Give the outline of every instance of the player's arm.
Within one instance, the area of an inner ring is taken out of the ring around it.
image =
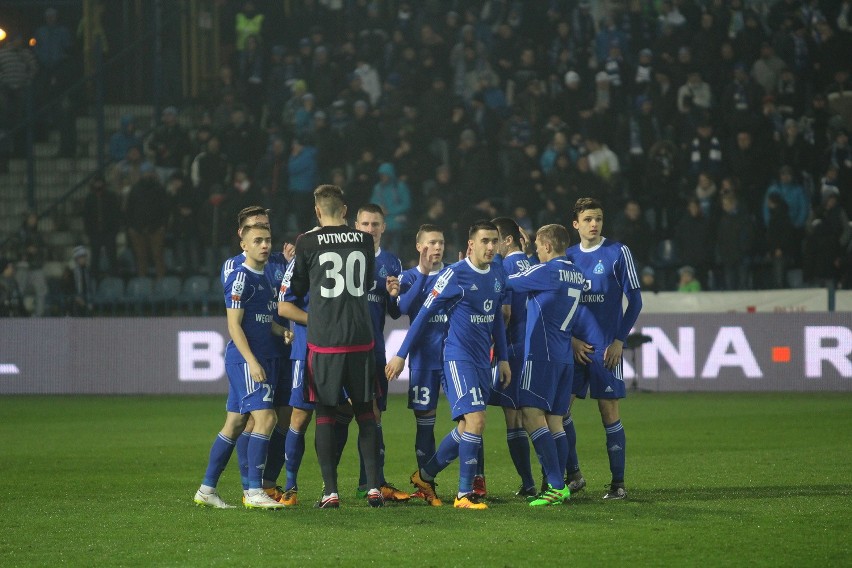
[[[387,364],[385,370],[387,379],[392,380],[399,376],[404,367],[404,361],[411,349],[414,342],[422,331],[430,317],[462,295],[463,291],[455,282],[455,277],[452,268],[447,268],[439,277],[433,289],[420,309],[417,317],[413,320],[400,348]]]
[[[308,313],[297,306],[291,301],[283,301],[279,300],[278,305],[278,313],[281,317],[302,325],[307,325],[308,319]]]
[[[623,347],[627,336],[637,321],[642,308],[642,301],[639,281],[630,251],[627,246],[622,246],[622,253],[617,264],[618,276],[622,284],[622,290],[628,302],[622,318],[621,324],[617,330],[613,342],[604,350],[604,365],[608,368],[613,368],[621,362]]]
[[[296,297],[301,297],[308,293],[310,285],[308,261],[304,247],[305,244],[304,235],[297,240],[295,248],[295,256],[293,262],[289,265],[285,278],[288,282],[288,288]]]
[[[397,319],[402,315],[397,300],[400,294],[400,282],[398,277],[393,275],[388,275],[385,284],[388,295],[388,300],[386,303],[386,313],[393,319]]]
[[[253,381],[258,382],[265,382],[266,378],[265,371],[252,352],[241,324],[244,316],[244,309],[238,308],[227,308],[226,310],[228,329],[232,340],[240,353],[246,361],[249,367],[249,372]]]
[[[421,291],[423,283],[427,276],[418,269],[407,273],[402,276],[400,280],[400,294],[398,298],[398,307],[401,313],[416,317],[416,314],[422,304],[422,300]],[[412,314],[412,309],[417,310]]]
[[[500,379],[500,386],[505,389],[511,383],[511,371],[508,362],[508,353],[506,333],[506,325],[503,319],[502,311],[497,311],[495,324],[492,329],[492,334],[494,342],[494,349],[495,357],[498,362],[498,371]]]

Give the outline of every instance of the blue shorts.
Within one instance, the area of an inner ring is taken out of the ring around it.
[[[527,360],[521,373],[517,378],[519,389],[519,396],[520,406],[542,409],[548,414],[557,415],[564,415],[568,413],[574,374],[573,363],[563,363],[547,361],[537,361]]]
[[[315,410],[315,404],[307,401],[304,395],[304,380],[305,360],[298,360],[292,360],[292,376],[289,403],[291,407],[309,411]]]
[[[604,365],[602,351],[600,356],[596,353],[589,354],[591,362],[585,365],[574,363],[574,371],[572,393],[579,398],[585,398],[589,390],[593,399],[620,399],[626,397],[626,390],[623,378],[623,365],[620,361],[614,369],[607,369]]]
[[[497,366],[492,367],[492,376],[491,393],[488,402],[489,405],[516,409],[519,408],[519,378],[522,372],[524,362],[523,357],[513,357],[509,356],[509,363],[511,374],[511,383],[504,389],[499,388],[499,375]]]
[[[292,382],[291,360],[288,358],[279,358],[278,375],[274,396],[273,406],[277,408],[291,405],[289,402],[291,396]]]
[[[459,420],[466,414],[486,410],[486,401],[490,395],[491,381],[491,367],[479,367],[468,361],[445,361],[444,368],[443,389],[449,401],[453,420]]]
[[[409,369],[408,405],[409,409],[420,411],[427,411],[436,409],[438,402],[438,397],[442,382],[443,376],[443,370],[439,369]]]
[[[274,408],[274,398],[281,359],[262,359],[260,363],[266,372],[267,380],[263,383],[254,382],[250,376],[247,363],[229,363],[225,365],[230,387],[226,407],[226,411],[242,414],[246,414],[255,410],[270,409]]]

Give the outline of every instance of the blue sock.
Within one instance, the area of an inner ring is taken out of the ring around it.
[[[278,478],[285,462],[285,453],[286,433],[276,425],[270,437],[268,452],[263,477],[264,480],[276,484]]]
[[[624,430],[621,422],[618,419],[615,423],[608,425],[604,425],[606,433],[606,441],[613,483],[623,483],[624,479],[626,439]]]
[[[212,487],[216,487],[219,479],[227,464],[233,452],[236,442],[220,433],[219,433],[212,445],[210,452],[208,464],[202,484]]]
[[[243,432],[237,440],[236,443],[236,450],[240,472],[241,482],[243,490],[248,490],[248,445],[251,434],[250,432]]]
[[[565,485],[558,463],[556,446],[548,428],[545,425],[529,434],[539,460],[545,472],[547,478],[547,482],[555,489],[563,489]]]
[[[572,417],[569,412],[563,419],[563,426],[566,436],[568,444],[568,451],[566,463],[566,471],[569,475],[580,471],[579,461],[576,449],[576,432]]]
[[[336,455],[338,466],[348,439],[349,429],[349,425],[353,419],[353,415],[344,413],[337,413],[335,416],[335,423],[334,427],[337,444],[337,453]]]
[[[485,476],[485,464],[484,445],[484,441],[480,443],[480,444],[477,456],[477,466],[475,475],[483,477]]]
[[[258,489],[262,487],[262,478],[269,446],[270,436],[252,432],[250,438],[247,449],[248,461],[248,481],[249,489]]]
[[[473,479],[476,474],[480,449],[482,445],[482,436],[464,431],[461,436],[461,440],[459,446],[459,484],[458,491],[460,495],[466,494],[471,492],[473,487]]]
[[[560,431],[555,433],[551,432],[551,435],[554,441],[556,449],[557,461],[560,473],[560,476],[564,478],[566,469],[566,463],[569,450],[567,437],[564,431]]]
[[[523,489],[537,486],[533,479],[530,461],[530,452],[528,436],[526,432],[523,428],[511,428],[507,429],[506,438],[510,456],[517,472],[521,478]]]
[[[418,466],[418,468],[424,467],[426,463],[435,453],[435,440],[434,429],[436,420],[436,416],[421,416],[416,418],[415,452]]]
[[[459,451],[461,436],[455,427],[451,432],[446,435],[441,442],[435,454],[427,461],[426,465],[422,468],[422,472],[427,474],[429,480],[433,479],[454,460],[459,456]]]
[[[297,489],[297,477],[300,466],[305,450],[305,445],[304,432],[300,432],[290,428],[287,433],[285,444],[286,466],[285,464],[286,478],[285,490]]]

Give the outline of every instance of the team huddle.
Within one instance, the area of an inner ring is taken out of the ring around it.
[[[340,507],[337,470],[353,417],[357,423],[360,476],[356,496],[376,508],[390,501],[422,500],[435,507],[443,504],[436,492],[435,477],[457,458],[460,464],[454,508],[488,509],[482,441],[488,405],[503,407],[509,453],[521,481],[517,495],[534,507],[559,505],[587,485],[579,466],[571,408],[576,396],[596,398],[603,423],[612,478],[603,499],[624,499],[625,439],[617,402],[627,394],[622,375],[622,347],[642,307],[639,280],[628,247],[602,237],[603,209],[598,201],[584,197],[575,204],[573,225],[581,240],[571,247],[569,229],[556,223],[538,228],[533,243],[510,217],[479,221],[470,227],[467,253],[455,264],[445,265],[442,227],[423,224],[417,234],[418,265],[403,272],[399,258],[380,247],[385,226],[383,209],[370,203],[357,210],[354,227],[347,226],[344,194],[338,186],[320,185],[314,193],[318,226],[278,252],[273,252],[268,212],[259,206],[242,210],[237,221],[242,253],[223,264],[222,277],[230,340],[224,354],[229,386],[225,424],[214,441],[203,481],[193,500],[199,505],[232,509],[217,493],[218,480],[236,447],[243,488],[243,503],[246,508],[277,509],[298,505],[298,474],[305,450],[305,430],[316,413],[315,447],[324,486],[316,508]],[[388,381],[398,378],[409,358],[408,407],[414,412],[416,469],[411,476],[413,494],[394,487],[384,477],[385,451],[380,417],[387,408]],[[396,319],[405,314],[411,325],[397,353],[386,361],[384,335],[385,316]],[[440,391],[446,396],[456,426],[436,443],[435,416]],[[530,439],[544,475],[540,485],[534,480],[530,460]]]

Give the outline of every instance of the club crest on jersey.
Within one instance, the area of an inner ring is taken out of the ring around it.
[[[588,279],[587,278],[584,282],[583,287],[583,291],[588,291],[591,289],[592,285],[592,281]]]
[[[489,299],[484,301],[483,307],[485,312],[489,312],[492,310],[493,306],[493,300]]]
[[[284,274],[283,273],[280,269],[276,269],[274,275],[275,281],[279,281],[280,282],[283,278]]]
[[[500,281],[495,279],[494,284],[494,291],[498,293],[501,292],[502,288],[502,285]]]
[[[594,274],[603,274],[604,272],[604,267],[601,260],[600,262],[600,259],[594,268],[593,271]]]
[[[379,276],[382,278],[387,278],[388,274],[387,270],[385,266],[381,266],[380,270],[379,271]]]

